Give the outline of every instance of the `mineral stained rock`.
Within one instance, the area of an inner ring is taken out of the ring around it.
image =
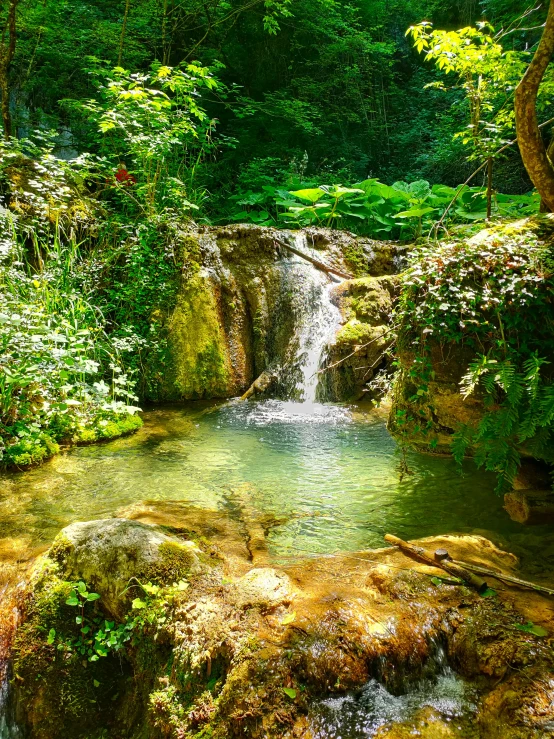
[[[499,595],[483,598],[466,587],[439,579],[445,573],[408,560],[393,548],[300,560],[287,566],[256,566],[244,536],[244,527],[220,514],[180,504],[152,502],[121,512],[134,520],[114,519],[70,526],[60,534],[47,556],[38,561],[27,591],[13,652],[15,701],[19,721],[35,739],[101,737],[140,739],[175,737],[314,739],[318,736],[312,713],[319,700],[344,696],[376,680],[394,695],[400,695],[420,677],[433,678],[438,648],[461,677],[475,683],[479,695],[466,736],[484,739],[540,739],[551,736],[553,659],[548,640],[554,619],[554,605],[535,592],[504,588]],[[447,548],[453,557],[513,573],[518,559],[479,536],[446,536],[422,541],[426,549]],[[434,739],[456,736],[446,717],[420,708],[412,715],[381,725],[377,736],[398,739],[415,734]],[[78,611],[69,605],[77,577],[101,597]],[[110,646],[110,630],[124,636],[118,648]],[[132,599],[116,599],[125,587],[132,589]],[[98,658],[93,657],[99,639],[103,647]],[[86,619],[76,624],[76,612]]]

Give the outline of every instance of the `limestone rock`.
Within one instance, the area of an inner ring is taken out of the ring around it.
[[[367,277],[346,281],[334,289],[334,297],[340,308],[345,321],[328,353],[324,366],[330,368],[319,376],[325,399],[332,401],[345,401],[358,400],[366,394],[367,386],[379,370],[385,369],[388,363],[387,351],[394,341],[394,333],[391,329],[393,303],[398,287],[397,279],[389,276]]]
[[[294,588],[290,579],[285,573],[271,568],[256,568],[247,573],[237,582],[238,592],[237,601],[242,608],[253,607],[258,607],[265,611],[271,611],[282,605],[289,605],[294,597]]]
[[[120,617],[126,612],[131,595],[122,595],[135,579],[176,581],[190,573],[199,573],[203,568],[201,551],[195,543],[167,535],[159,527],[123,519],[108,519],[81,523],[74,523],[62,530],[52,545],[48,556],[59,564],[62,576],[68,580],[83,581],[101,595],[103,606],[115,616]]]
[[[133,625],[134,640],[126,648],[87,663],[77,651],[58,648],[74,641],[78,633],[74,611],[65,604],[70,587],[62,578],[98,573],[99,591],[104,579],[159,566],[165,546],[176,542],[159,528],[132,521],[111,520],[69,526],[49,553],[59,567],[50,566],[47,558],[31,588],[14,647],[15,702],[19,722],[36,739],[78,738],[104,735],[154,739],[162,734],[173,739],[200,734],[218,739],[301,739],[314,739],[309,724],[311,706],[322,699],[341,698],[375,678],[393,695],[405,694],[414,680],[434,673],[434,644],[443,644],[451,667],[465,676],[479,679],[479,704],[467,720],[479,725],[481,739],[541,739],[554,719],[551,701],[552,651],[548,640],[513,627],[518,623],[550,624],[544,611],[526,610],[533,594],[505,586],[500,598],[484,598],[462,586],[432,583],[423,565],[408,563],[396,549],[305,559],[282,568],[254,568],[241,578],[228,571],[225,556],[190,580],[190,588],[167,593],[163,619],[152,610],[145,622]],[[434,739],[474,735],[457,732],[458,722],[448,722],[423,703],[413,716],[390,721],[377,737],[404,739],[414,735]],[[480,537],[439,537],[425,540],[426,548],[446,547],[452,554],[493,566],[509,566],[509,555]],[[159,512],[174,527],[188,526],[175,504]],[[90,606],[88,618],[106,617],[107,596]],[[156,517],[153,503],[142,514]],[[221,512],[213,511],[216,527]]]
[[[504,507],[513,521],[528,525],[541,525],[554,523],[554,492],[551,490],[515,490],[504,495]]]

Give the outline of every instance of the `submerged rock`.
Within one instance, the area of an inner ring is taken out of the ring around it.
[[[496,739],[501,725],[504,739],[542,739],[554,713],[549,697],[553,658],[545,638],[515,626],[532,622],[551,628],[546,611],[516,590],[504,591],[501,597],[483,598],[465,587],[430,578],[444,573],[405,559],[398,551],[388,549],[304,560],[286,567],[253,567],[248,546],[240,542],[240,527],[225,528],[220,513],[197,512],[189,506],[151,504],[134,507],[134,522],[120,519],[70,526],[35,568],[14,650],[14,688],[19,721],[37,739],[109,736],[114,739],[189,738],[316,739],[320,737],[314,715],[319,700],[348,698],[371,684],[394,700],[406,693],[413,694],[398,718],[376,723],[374,737],[397,739],[415,735],[436,739],[450,739],[447,711],[432,703],[433,710],[425,709],[425,691],[414,688],[421,677],[431,686],[444,666],[444,655],[459,674],[478,682],[478,706],[468,708],[472,725],[479,725],[482,739]],[[425,547],[447,547],[453,556],[510,571],[517,560],[481,537],[449,537],[425,540]],[[77,611],[73,605],[76,577],[81,577],[102,596]],[[187,552],[187,562],[177,570],[164,564],[163,548]],[[124,585],[134,584],[132,607],[119,605],[116,593]],[[206,535],[221,530],[225,538],[212,544]],[[522,697],[518,705],[509,698],[515,691]]]

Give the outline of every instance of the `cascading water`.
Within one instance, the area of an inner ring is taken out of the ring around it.
[[[296,256],[291,259],[291,272],[290,279],[296,293],[298,333],[297,350],[294,366],[296,374],[296,382],[292,396],[303,403],[314,405],[318,394],[318,374],[326,348],[334,338],[341,324],[341,314],[339,308],[332,302],[331,291],[340,280],[333,279],[304,260]],[[304,232],[300,232],[295,235],[295,247],[306,254],[309,250]]]
[[[372,679],[357,693],[326,699],[313,706],[309,719],[314,739],[370,739],[380,734],[382,729],[400,724],[411,736],[420,736],[418,717],[427,715],[433,724],[438,727],[436,736],[454,736],[466,739],[476,739],[478,732],[475,727],[475,716],[477,695],[473,686],[461,680],[448,665],[444,650],[437,645],[435,654],[424,667],[425,674],[418,680],[411,679],[408,671],[398,690],[391,691],[382,680]],[[443,735],[442,726],[448,733]]]

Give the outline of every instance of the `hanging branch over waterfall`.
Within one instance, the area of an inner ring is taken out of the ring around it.
[[[353,275],[341,271],[318,260],[310,255],[307,254],[279,239],[275,239],[275,242],[280,246],[314,265],[318,269],[328,274],[335,275],[344,279],[353,279]]]

